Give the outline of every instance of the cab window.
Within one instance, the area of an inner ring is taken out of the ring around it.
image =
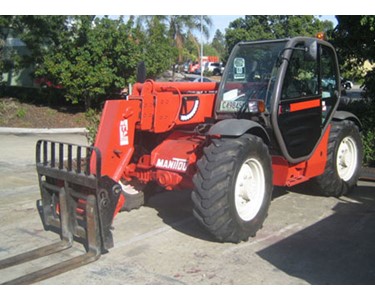
[[[338,100],[338,84],[336,64],[335,54],[333,49],[324,45],[320,45],[320,49],[321,57],[320,55],[321,75],[321,79],[320,86],[321,84],[322,106],[322,123],[325,124],[327,120]]]
[[[288,67],[285,76],[282,91],[281,100],[306,97],[311,97],[315,96],[319,94],[318,81],[318,66],[316,61],[307,60],[305,57],[304,44],[297,44],[295,48],[301,48],[301,50],[298,49],[293,51],[292,55],[289,61]]]
[[[323,45],[321,47],[321,72],[322,72],[321,76],[322,98],[329,98],[334,96],[334,91],[337,90],[337,85],[336,72],[335,63],[333,55],[333,50],[330,48]]]

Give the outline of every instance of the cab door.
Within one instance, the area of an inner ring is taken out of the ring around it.
[[[320,44],[316,44],[316,55],[313,59],[306,55],[306,46],[305,42],[301,41],[294,44],[290,57],[283,63],[285,64],[281,82],[281,91],[278,98],[277,107],[277,127],[276,134],[281,150],[288,161],[295,163],[303,160],[309,157],[313,152],[324,132],[328,120],[338,100],[338,76],[336,56],[333,50],[328,46]]]

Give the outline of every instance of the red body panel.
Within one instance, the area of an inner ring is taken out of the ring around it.
[[[140,111],[140,101],[112,100],[106,102],[98,131],[95,145],[101,152],[103,164],[102,167],[102,175],[107,175],[116,181],[120,180],[122,173],[122,171],[129,162],[134,150],[135,123],[139,120],[138,116]]]
[[[290,106],[290,112],[293,112],[307,109],[319,107],[321,106],[321,100],[319,99],[314,99],[316,100],[304,101],[305,102],[291,103]]]
[[[218,86],[218,83],[212,82],[197,83],[183,82],[162,82],[147,81],[143,84],[135,84],[133,93],[128,100],[138,99],[142,99],[142,101],[140,129],[160,133],[171,130],[175,126],[183,126],[191,124],[196,124],[204,122],[206,118],[211,118],[213,114],[214,103]]]
[[[152,151],[150,155],[145,155],[136,163],[131,163],[125,171],[124,177],[129,178],[138,178],[141,182],[146,183],[152,180],[157,181],[162,186],[168,190],[182,188],[191,188],[192,184],[191,180],[196,171],[195,165],[199,156],[199,154],[205,141],[205,137],[196,135],[174,132]]]
[[[218,83],[212,83],[168,82],[160,83],[152,81],[147,81],[143,84],[136,84],[128,100],[111,100],[106,102],[97,135],[95,145],[101,152],[103,165],[102,174],[108,176],[117,182],[123,179],[130,181],[133,177],[144,183],[154,180],[167,189],[187,187],[191,187],[191,179],[195,171],[195,165],[197,158],[197,153],[206,139],[195,134],[184,134],[171,131],[171,129],[201,123],[213,115],[214,104]],[[149,154],[141,156],[137,162],[131,161],[135,150],[135,139],[136,131],[152,132],[156,134],[170,132],[172,133]],[[121,198],[117,206],[116,213],[121,209],[125,199]],[[92,163],[91,168],[95,174],[95,167]]]
[[[312,155],[309,160],[296,164],[291,164],[284,158],[280,156],[272,156],[273,178],[273,184],[277,186],[292,186],[308,180],[314,177],[321,175],[324,171],[327,159],[327,155],[328,141],[330,130],[330,125],[326,131],[322,139]]]
[[[102,157],[102,175],[106,175],[116,181],[121,179],[123,171],[128,164],[133,154],[134,150],[135,124],[139,120],[140,106],[140,101],[110,100],[105,104],[101,120],[96,139],[95,146],[100,150]],[[119,211],[124,203],[124,198],[121,196],[118,203],[115,214]],[[94,170],[95,166],[91,163],[91,169]]]
[[[196,164],[207,141],[207,137],[198,134],[191,130],[191,126],[200,124],[213,117],[216,92],[218,87],[218,83],[163,82],[146,81],[142,84],[136,84],[128,100],[116,100],[106,101],[96,140],[95,146],[100,149],[103,164],[101,172],[116,181],[124,180],[129,181],[135,179],[142,183],[153,181],[167,189],[193,188],[192,179],[196,171]],[[291,186],[323,173],[326,160],[329,128],[312,157],[307,161],[296,164],[290,164],[283,157],[273,156],[272,161],[274,174],[273,183],[279,186]],[[140,145],[136,145],[136,132],[145,134]],[[116,213],[120,210],[125,200],[122,196],[116,208]],[[306,105],[315,106],[318,100],[312,100]],[[147,149],[140,153],[135,153],[135,149]],[[304,107],[295,106],[296,111]]]

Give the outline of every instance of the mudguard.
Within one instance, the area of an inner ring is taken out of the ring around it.
[[[237,137],[242,135],[250,131],[254,134],[261,137],[267,144],[270,140],[270,137],[264,128],[259,124],[253,121],[244,119],[225,119],[213,125],[208,132],[208,135],[215,136],[213,135],[229,136],[233,136]]]
[[[350,120],[354,122],[359,128],[360,132],[362,129],[362,125],[358,117],[351,113],[347,111],[336,111],[333,116],[333,120],[336,121]]]

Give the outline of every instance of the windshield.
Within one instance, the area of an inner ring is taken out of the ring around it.
[[[235,113],[246,108],[249,100],[260,100],[264,101],[267,108],[273,91],[277,71],[276,64],[279,55],[285,45],[286,41],[249,43],[238,44],[234,49],[230,57],[226,66],[226,70],[221,83],[218,95],[218,99],[217,113],[223,113],[228,112]]]

